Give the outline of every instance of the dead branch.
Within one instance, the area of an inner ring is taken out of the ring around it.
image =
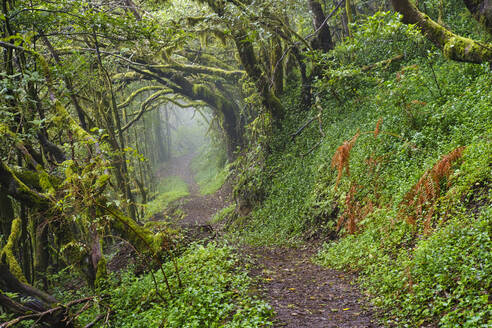
[[[75,300],[63,305],[58,306],[54,308],[41,312],[25,315],[19,317],[10,321],[4,323],[0,325],[0,328],[7,328],[13,326],[13,325],[26,320],[36,319],[39,321],[46,317],[52,316],[58,311],[62,310],[66,312],[67,309],[73,306],[86,302],[92,301],[95,297],[88,297],[76,300]]]

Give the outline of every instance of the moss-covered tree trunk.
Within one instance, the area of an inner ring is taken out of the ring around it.
[[[248,40],[246,31],[242,30],[237,30],[234,35],[234,40],[239,56],[241,63],[244,67],[248,75],[253,81],[260,96],[263,105],[272,116],[275,123],[280,123],[285,114],[283,105],[281,103],[270,87],[270,83],[266,77],[267,75],[262,71],[261,66],[256,56],[252,42]]]
[[[164,162],[167,158],[166,144],[166,140],[163,136],[162,120],[160,108],[158,108],[152,113],[153,117],[153,124],[154,134],[156,142],[156,146],[155,147],[157,155],[159,162]],[[166,113],[167,113],[167,109],[165,109]],[[166,121],[167,119],[167,114],[166,115]]]
[[[34,261],[35,273],[46,273],[49,263],[50,257],[49,248],[48,229],[48,225],[44,222],[38,222],[37,227],[35,233],[35,252]],[[45,274],[42,279],[45,289],[47,286],[47,280]]]
[[[443,51],[443,54],[450,59],[458,61],[475,63],[492,62],[492,44],[477,41],[457,35],[447,29],[434,21],[427,15],[419,11],[415,5],[408,0],[392,0],[393,8],[403,15],[403,21],[408,24],[415,24],[420,27],[427,38]]]
[[[280,38],[276,37],[272,40],[271,62],[270,60],[272,74],[273,86],[274,94],[279,95],[283,93],[284,85],[284,66],[283,64],[284,60],[282,43]]]
[[[4,236],[9,236],[10,234],[11,223],[14,218],[14,212],[11,199],[5,193],[0,191],[0,233]]]

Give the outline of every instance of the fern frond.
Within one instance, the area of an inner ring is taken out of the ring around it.
[[[405,220],[412,225],[416,225],[418,217],[421,217],[425,219],[423,223],[424,227],[424,233],[430,232],[431,228],[431,221],[434,213],[435,205],[441,193],[441,182],[444,178],[448,179],[452,172],[452,167],[453,163],[462,157],[465,146],[457,148],[445,155],[430,169],[426,171],[418,181],[406,195],[400,205],[400,216],[405,216]]]
[[[374,137],[377,137],[379,135],[380,129],[381,123],[382,125],[383,118],[379,118],[378,123],[377,121],[376,127],[374,131]]]
[[[345,169],[347,176],[350,176],[350,172],[349,163],[350,152],[355,143],[360,135],[358,131],[350,140],[346,140],[342,145],[337,148],[334,155],[332,159],[332,168],[336,168],[338,172],[336,183],[336,187],[337,187],[343,174],[343,170]]]

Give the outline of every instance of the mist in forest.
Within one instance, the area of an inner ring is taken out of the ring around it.
[[[168,103],[160,107],[159,112],[161,123],[161,129],[160,134],[162,137],[160,141],[166,149],[168,153],[167,158],[177,157],[191,153],[196,153],[201,147],[210,142],[209,134],[207,133],[209,124],[211,120],[210,114],[204,108],[182,108],[172,103]]]

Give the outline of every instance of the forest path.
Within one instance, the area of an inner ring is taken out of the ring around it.
[[[371,312],[371,308],[363,301],[363,297],[359,290],[351,283],[354,279],[353,275],[344,272],[333,270],[314,264],[311,259],[317,252],[318,247],[307,245],[297,248],[278,247],[272,248],[249,248],[248,252],[257,264],[256,270],[252,270],[252,275],[259,277],[258,291],[273,307],[277,315],[274,327],[337,328],[371,328],[380,327]]]
[[[190,153],[185,155],[170,159],[162,169],[158,171],[157,176],[160,178],[168,176],[178,176],[188,184],[190,195],[180,200],[179,207],[184,211],[185,217],[179,223],[182,227],[205,226],[210,224],[210,220],[215,213],[227,205],[227,196],[231,193],[229,185],[225,185],[215,193],[208,195],[201,195],[200,188],[193,177],[193,173],[191,169],[191,163],[193,159],[197,154],[195,153]]]
[[[379,327],[371,313],[371,309],[362,301],[363,297],[359,290],[350,283],[355,278],[350,274],[325,268],[312,263],[311,258],[317,251],[318,247],[307,244],[298,248],[276,247],[271,248],[246,246],[241,247],[241,253],[250,257],[255,264],[255,268],[249,273],[258,281],[256,285],[257,291],[260,296],[269,302],[276,313],[274,327],[339,328],[372,328]],[[194,180],[190,165],[195,154],[188,154],[171,160],[167,163],[166,168],[157,173],[159,177],[170,176],[178,176],[188,183],[191,194],[182,200],[180,208],[185,212],[185,216],[180,225],[191,230],[208,226],[212,232],[210,220],[217,211],[228,205],[231,191],[227,184],[214,194],[204,196],[200,194],[199,187]]]

